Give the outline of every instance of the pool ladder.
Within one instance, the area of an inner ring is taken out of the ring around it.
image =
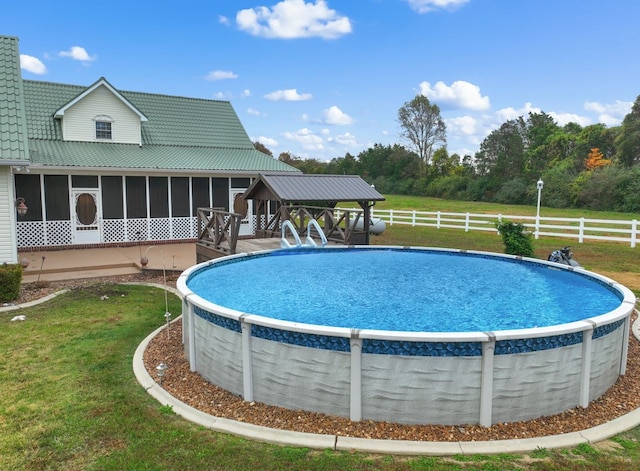
[[[307,234],[304,246],[299,235],[290,220],[283,221],[282,230],[281,247],[284,248],[313,247],[317,247],[318,245],[312,237],[311,234],[312,227],[316,231],[320,238],[321,246],[323,247],[328,243],[325,235],[316,219],[311,219],[307,226]],[[295,245],[293,245],[286,239],[287,228],[291,233],[295,241]]]

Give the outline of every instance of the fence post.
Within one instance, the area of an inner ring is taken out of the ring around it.
[[[584,222],[584,217],[581,217],[580,219],[579,236],[579,240],[578,238],[579,243],[583,243],[584,235],[584,226],[585,220]]]
[[[392,227],[393,224],[393,209],[390,209],[389,212],[389,222]]]
[[[630,238],[631,248],[635,248],[638,234],[637,220],[633,219],[635,220],[632,220],[632,224]]]
[[[437,211],[436,228],[438,229],[440,228],[440,224],[441,212],[439,211]]]
[[[466,213],[465,224],[465,232],[469,232],[470,217],[470,213],[468,212]]]
[[[412,227],[415,227],[416,223],[416,210],[413,210],[412,213]]]

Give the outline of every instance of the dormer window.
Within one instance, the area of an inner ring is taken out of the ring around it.
[[[95,121],[96,140],[112,140],[112,130],[110,122],[100,121]]]

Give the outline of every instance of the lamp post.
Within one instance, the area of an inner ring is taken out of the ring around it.
[[[535,239],[539,239],[540,214],[541,191],[542,191],[544,184],[544,183],[541,178],[537,182],[537,188],[538,192],[537,201],[536,222],[535,233]]]

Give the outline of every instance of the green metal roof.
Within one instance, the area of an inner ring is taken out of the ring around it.
[[[15,163],[26,162],[28,158],[28,146],[24,107],[22,99],[22,85],[18,49],[18,39],[13,37],[0,36],[0,163]]]
[[[129,169],[154,169],[158,171],[215,171],[252,173],[271,172],[300,173],[297,169],[256,150],[233,108],[229,102],[117,90],[102,77],[91,86],[68,85],[41,81],[23,81],[20,72],[18,39],[14,37],[0,36],[0,163],[18,165],[30,162],[34,166]],[[86,93],[106,82],[107,87],[140,114],[142,146],[119,143],[63,141],[61,123],[54,115],[60,113]]]
[[[138,145],[132,144],[109,144],[85,142],[71,142],[40,140],[32,140],[30,144],[33,167],[36,168],[40,165],[51,167],[74,167],[176,171],[212,171],[253,173],[257,174],[264,171],[283,172],[299,172],[281,162],[254,149],[222,148],[187,146]]]

